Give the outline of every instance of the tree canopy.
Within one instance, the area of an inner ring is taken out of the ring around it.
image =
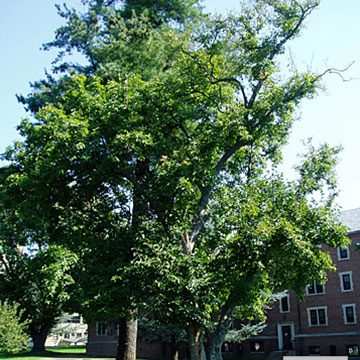
[[[35,229],[45,224],[50,241],[78,252],[86,270],[82,274],[84,294],[91,278],[99,279],[96,301],[85,300],[86,305],[109,317],[112,311],[131,318],[139,307],[151,311],[160,322],[186,328],[192,360],[200,358],[203,339],[207,339],[209,359],[221,358],[220,348],[234,316],[244,320],[263,316],[263,304],[269,302],[273,292],[291,288],[300,294],[310,279],[324,280],[331,265],[330,257],[315,246],[321,243],[334,247],[346,244],[345,230],[339,223],[332,201],[335,195],[334,167],[339,149],[324,145],[317,149],[312,148],[298,168],[299,179],[290,183],[277,171],[282,147],[287,141],[297,107],[302,99],[315,96],[324,75],[311,72],[283,74],[278,61],[288,42],[300,34],[305,20],[318,5],[319,1],[267,0],[244,4],[239,13],[223,17],[202,16],[195,2],[165,2],[127,1],[119,8],[116,1],[89,1],[89,12],[80,15],[74,10],[65,9],[60,14],[67,19],[67,25],[59,29],[55,41],[45,46],[63,49],[54,70],[63,74],[56,80],[53,76],[34,84],[34,93],[20,99],[33,114],[33,119],[23,120],[18,130],[25,139],[8,150],[5,156],[15,170],[6,180],[4,188],[26,228]],[[61,62],[62,55],[73,50],[81,51],[89,62],[85,66]],[[197,15],[191,27],[188,21],[189,13]],[[321,192],[320,201],[313,201],[313,194]]]

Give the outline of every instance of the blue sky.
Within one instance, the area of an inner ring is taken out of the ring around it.
[[[312,136],[314,144],[327,142],[333,145],[342,145],[344,149],[340,156],[340,162],[337,168],[340,194],[337,203],[344,209],[360,207],[360,116],[359,108],[360,102],[360,0],[322,0],[320,7],[308,20],[302,36],[291,43],[291,56],[299,69],[311,69],[321,72],[330,67],[341,69],[355,61],[354,65],[344,74],[345,78],[357,78],[349,82],[345,82],[335,75],[328,75],[324,81],[325,91],[321,92],[315,99],[303,101],[299,109],[298,120],[295,124],[289,143],[284,150],[284,170],[290,178],[294,175],[290,168],[297,160],[296,155],[304,151],[301,141]],[[0,153],[18,137],[16,127],[22,118],[27,116],[22,107],[16,100],[15,94],[26,94],[30,91],[29,82],[44,78],[44,68],[51,70],[51,62],[57,53],[40,51],[40,45],[53,39],[54,30],[62,24],[62,19],[57,16],[54,4],[58,2],[53,0],[15,0],[0,2],[0,41],[2,53],[0,61]],[[235,0],[205,0],[204,4],[210,11],[225,12],[238,7],[239,2]],[[66,3],[76,7],[81,7],[80,0],[70,0]],[[290,56],[288,51],[285,59]]]

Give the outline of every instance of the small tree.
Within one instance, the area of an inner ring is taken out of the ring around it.
[[[0,303],[0,353],[14,354],[26,349],[28,337],[27,332],[27,322],[21,321],[21,317],[22,311],[19,311],[19,305],[15,303],[10,304],[6,301]]]

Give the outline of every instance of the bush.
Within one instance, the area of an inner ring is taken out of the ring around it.
[[[18,310],[18,304],[9,304],[5,301],[6,302],[0,302],[0,353],[14,354],[26,349],[28,337],[27,332],[27,322],[21,322],[21,311]]]

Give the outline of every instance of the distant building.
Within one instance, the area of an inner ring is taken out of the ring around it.
[[[62,344],[79,345],[85,345],[87,341],[88,328],[87,324],[85,324],[81,315],[75,313],[75,314],[68,315],[64,316],[64,321],[59,323],[53,330],[51,334],[47,337],[46,341],[45,346],[57,346]]]

